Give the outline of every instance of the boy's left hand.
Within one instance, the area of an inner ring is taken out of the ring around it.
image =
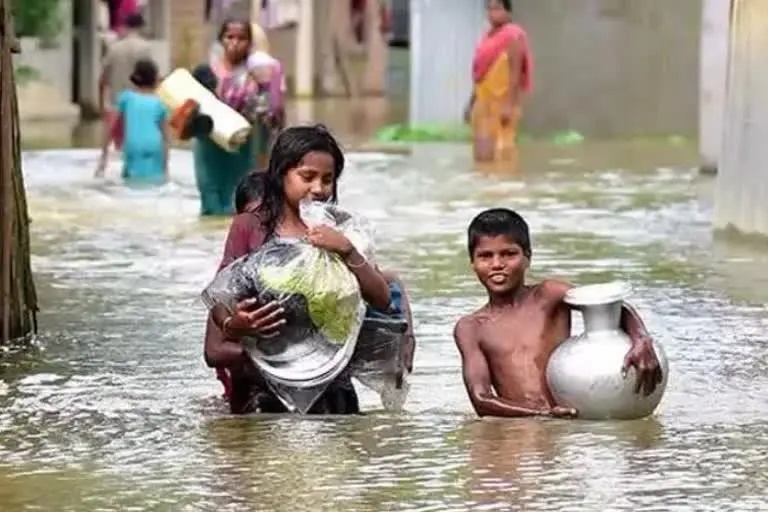
[[[307,235],[308,241],[316,247],[324,249],[338,254],[345,257],[352,253],[354,248],[350,241],[341,233],[327,226],[318,226],[309,229]]]
[[[636,393],[641,393],[645,396],[652,394],[658,384],[662,381],[663,377],[661,366],[653,346],[653,342],[649,336],[643,334],[631,336],[632,342],[632,346],[625,357],[622,371],[627,372],[629,368],[634,367],[637,374],[637,380],[635,390]]]

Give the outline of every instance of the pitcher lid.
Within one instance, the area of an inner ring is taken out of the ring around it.
[[[566,303],[576,306],[586,306],[611,303],[621,301],[628,297],[632,292],[632,287],[629,283],[622,281],[614,281],[610,282],[581,286],[570,289],[565,295],[564,300]]]

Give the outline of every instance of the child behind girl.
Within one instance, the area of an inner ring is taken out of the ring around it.
[[[135,88],[122,91],[117,97],[117,108],[122,118],[125,136],[123,150],[124,167],[123,177],[127,185],[155,185],[165,183],[168,177],[169,138],[167,132],[167,109],[155,94],[155,90],[158,80],[158,68],[152,60],[141,60],[136,63],[131,79]]]

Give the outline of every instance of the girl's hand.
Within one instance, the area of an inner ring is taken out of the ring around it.
[[[354,250],[354,247],[348,239],[341,233],[327,226],[318,226],[309,229],[307,236],[309,242],[316,247],[324,249],[338,254],[344,258],[348,257]]]
[[[268,337],[277,333],[280,327],[286,323],[283,317],[284,311],[278,302],[273,301],[256,309],[252,309],[258,305],[257,299],[248,299],[238,303],[234,313],[225,320],[222,326],[222,330],[226,336],[238,339],[243,336],[257,336]]]

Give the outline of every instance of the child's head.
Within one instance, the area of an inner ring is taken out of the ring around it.
[[[529,230],[527,223],[518,213],[505,208],[495,208],[481,212],[471,222],[468,229],[468,250],[473,268],[478,278],[490,293],[504,293],[515,289],[523,284],[526,271],[530,263],[531,249]]]
[[[131,82],[137,87],[142,88],[152,88],[157,85],[159,72],[156,64],[151,59],[141,59],[135,63],[133,72],[130,77]]]
[[[250,209],[256,203],[261,200],[264,187],[264,171],[260,170],[256,170],[251,172],[242,179],[235,190],[235,207],[238,214],[242,213]]]
[[[247,58],[253,43],[253,36],[251,24],[245,20],[235,19],[230,19],[223,22],[220,28],[217,39],[223,47],[225,59],[232,64],[240,64]]]
[[[290,127],[279,134],[271,149],[268,166],[264,176],[264,187],[263,200],[260,207],[268,234],[272,234],[285,207],[297,210],[301,200],[308,196],[317,200],[337,200],[337,182],[341,175],[345,164],[344,156],[336,140],[324,126],[320,125]]]

